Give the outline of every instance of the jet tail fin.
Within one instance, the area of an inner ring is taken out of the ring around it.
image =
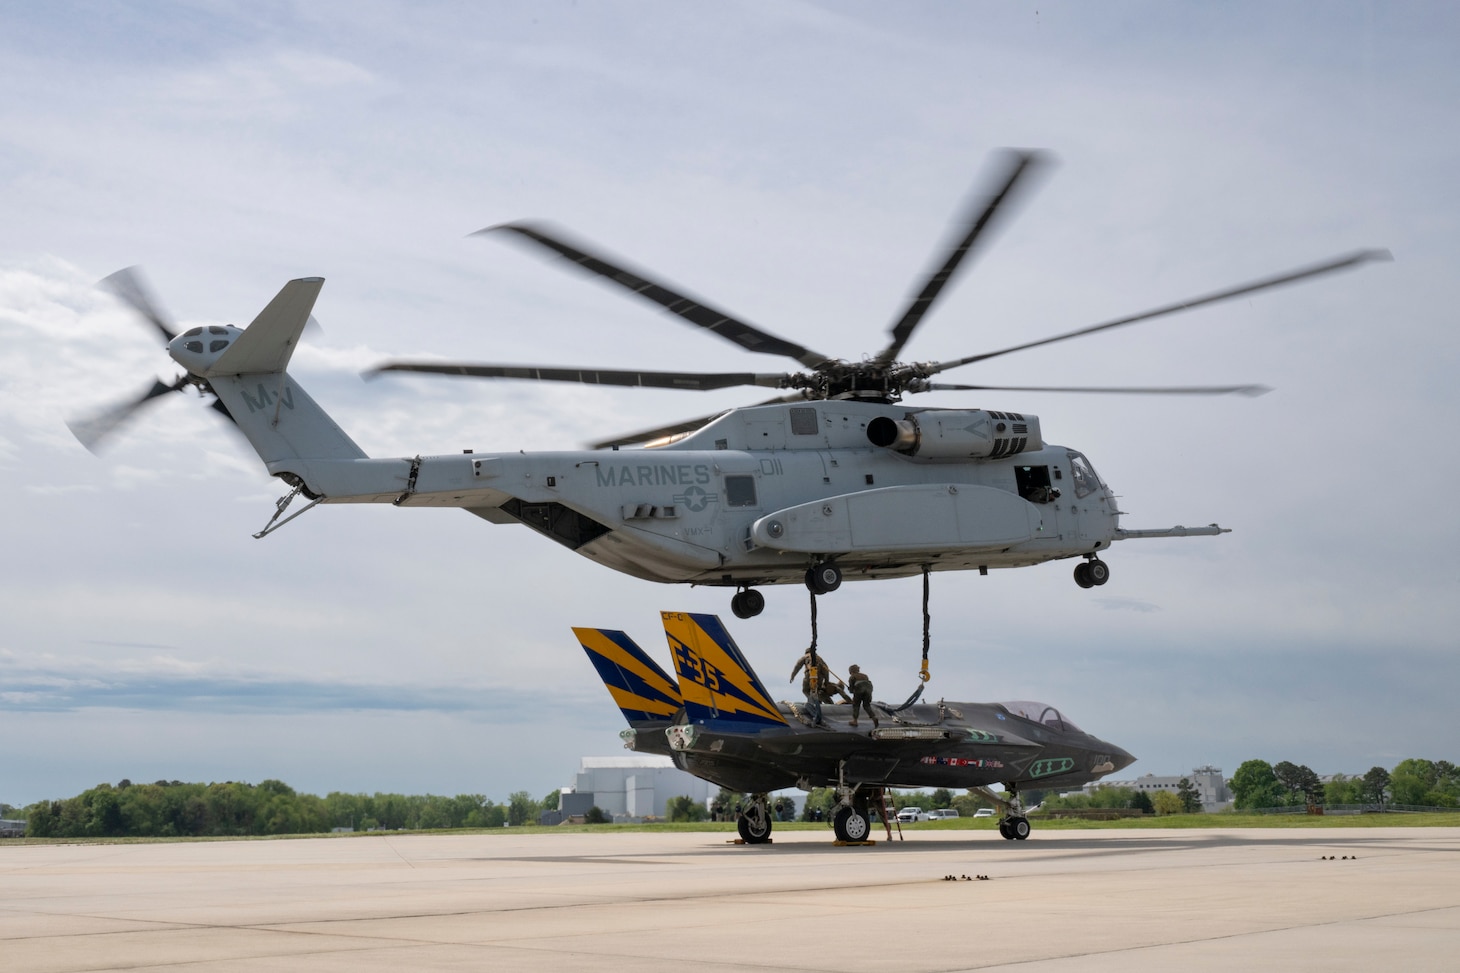
[[[670,724],[684,704],[676,683],[625,632],[591,628],[573,627],[574,633],[595,667],[609,692],[631,726],[640,727],[646,724]]]
[[[746,659],[717,616],[705,614],[661,612],[662,622],[672,654],[687,715],[691,723],[710,724],[732,722],[755,730],[788,724]]]

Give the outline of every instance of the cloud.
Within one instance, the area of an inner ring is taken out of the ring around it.
[[[322,714],[345,711],[429,712],[467,717],[489,713],[496,719],[515,714],[528,721],[539,712],[519,694],[496,686],[467,684],[425,685],[399,680],[372,682],[349,677],[329,679],[182,659],[165,655],[111,659],[28,655],[0,651],[0,700],[14,712],[72,712],[91,709],[142,710],[156,712],[287,714]],[[582,702],[565,695],[561,704]]]

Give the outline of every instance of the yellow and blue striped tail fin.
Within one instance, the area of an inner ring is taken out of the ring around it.
[[[680,692],[674,680],[666,673],[624,632],[589,628],[574,627],[573,631],[629,724],[657,723],[670,724],[684,704]]]
[[[661,612],[662,620],[678,676],[680,694],[691,723],[734,722],[749,730],[786,725],[786,721],[717,615]]]

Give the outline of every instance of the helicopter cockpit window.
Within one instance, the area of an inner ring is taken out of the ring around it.
[[[1016,466],[1015,471],[1018,493],[1024,499],[1032,503],[1048,503],[1060,496],[1059,490],[1051,486],[1049,466]]]
[[[1078,727],[1065,717],[1053,706],[1035,701],[1009,701],[998,704],[1013,715],[1060,730],[1081,732]]]
[[[196,327],[184,332],[184,337],[194,337],[202,334],[203,330],[203,327]]]
[[[754,506],[757,502],[754,476],[745,475],[730,475],[725,478],[725,492],[727,505],[731,507],[743,507]]]
[[[218,326],[209,326],[208,329],[209,334],[216,335],[227,335],[228,333],[226,328]]]
[[[212,352],[217,352],[223,350],[229,345],[229,341],[222,339],[215,339],[210,342],[209,349]]]
[[[196,353],[202,353],[203,349],[203,343],[200,341],[189,341],[185,343],[185,350]]]
[[[1100,482],[1088,460],[1080,453],[1069,450],[1068,455],[1076,498],[1083,498],[1099,488]]]

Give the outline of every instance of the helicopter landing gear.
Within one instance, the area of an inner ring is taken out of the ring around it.
[[[1076,583],[1083,588],[1088,588],[1105,584],[1110,578],[1110,569],[1106,563],[1092,556],[1090,559],[1077,565],[1073,572]]]
[[[752,795],[750,804],[737,819],[737,830],[743,840],[748,844],[769,843],[772,829],[772,822],[768,807],[768,795],[761,793]]]
[[[806,572],[805,583],[807,588],[814,594],[826,594],[837,590],[842,582],[843,576],[841,569],[831,562],[827,561],[812,567]]]
[[[731,609],[736,618],[747,619],[759,615],[765,607],[765,599],[763,594],[752,588],[747,588],[732,595],[731,604]]]

